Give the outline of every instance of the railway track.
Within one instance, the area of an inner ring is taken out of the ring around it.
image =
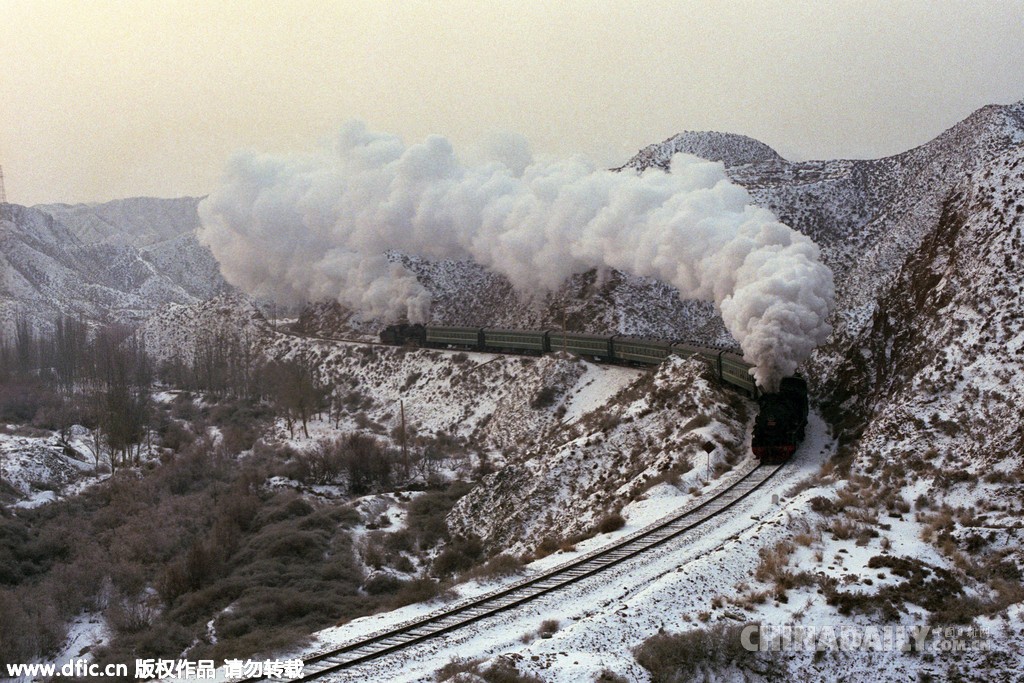
[[[328,337],[306,333],[301,333],[275,327],[275,331],[280,334],[301,339],[307,339],[315,341],[319,341],[336,342],[348,344],[353,344],[377,346],[386,346],[391,348],[395,348],[395,344],[386,344],[382,342],[366,339],[356,339],[332,337]]]
[[[438,612],[401,624],[388,630],[375,633],[306,659],[304,672],[301,681],[315,680],[440,636],[506,611],[580,581],[633,558],[678,536],[704,523],[729,509],[758,489],[780,469],[781,465],[759,465],[755,464],[747,466],[732,485],[711,497],[628,535],[614,543],[597,549],[539,575],[523,579],[513,584],[480,596],[463,601]],[[288,680],[262,677],[245,679],[245,683],[263,680]]]

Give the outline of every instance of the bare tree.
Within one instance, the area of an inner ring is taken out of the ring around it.
[[[59,386],[68,395],[72,394],[84,370],[87,362],[88,344],[88,332],[86,324],[80,319],[76,320],[61,314],[57,319],[54,326],[54,335],[51,345],[52,349],[53,365]]]
[[[152,380],[150,363],[141,344],[136,337],[119,328],[108,327],[99,331],[94,342],[95,354],[96,379],[92,399],[97,412],[97,424],[110,451],[111,469],[114,470],[119,461],[124,464],[131,458],[138,462],[138,451],[145,436],[151,415],[150,387]]]
[[[391,483],[396,455],[384,449],[375,438],[362,434],[354,433],[348,435],[339,441],[339,445],[343,450],[349,481],[349,492],[358,495],[388,487]]]
[[[20,373],[27,373],[38,368],[37,342],[34,327],[26,314],[22,312],[18,316],[15,322],[15,368]]]
[[[308,438],[308,421],[323,403],[326,393],[316,379],[316,367],[306,356],[284,361],[275,361],[269,364],[266,369],[268,388],[271,398],[285,416],[291,436],[294,437],[294,425],[296,421],[301,423],[304,435]]]

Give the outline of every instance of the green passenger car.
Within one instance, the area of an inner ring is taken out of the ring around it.
[[[485,328],[483,331],[484,345],[487,349],[515,351],[534,351],[540,353],[548,351],[548,331],[539,331],[517,330]]]
[[[666,341],[642,339],[631,337],[620,337],[616,336],[612,340],[614,359],[623,361],[650,364],[659,364],[672,352],[671,343]]]
[[[597,335],[571,332],[551,331],[549,335],[550,350],[554,352],[564,350],[570,353],[586,357],[595,357],[601,359],[609,359],[613,357],[611,343],[612,335]]]
[[[457,346],[478,349],[482,348],[483,342],[482,328],[464,327],[426,326],[426,345],[431,346]]]
[[[728,352],[721,352],[719,356],[719,375],[721,380],[743,391],[752,398],[757,398],[757,388],[753,376],[749,374],[751,365],[744,361],[742,357]]]

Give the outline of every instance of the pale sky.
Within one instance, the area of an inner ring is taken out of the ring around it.
[[[1004,104],[1024,99],[1024,0],[942,2],[926,0],[866,2],[586,0],[282,1],[137,2],[0,0],[0,157],[9,201],[21,204],[98,201],[124,197],[201,195],[213,190],[229,156],[240,148],[276,152],[310,150],[350,119],[363,119],[372,129],[398,134],[409,144],[436,132],[466,151],[494,132],[511,131],[527,137],[537,157],[583,154],[605,165],[619,165],[642,147],[684,130],[715,130],[745,134],[764,141],[789,159],[886,156],[922,144],[984,104]]]

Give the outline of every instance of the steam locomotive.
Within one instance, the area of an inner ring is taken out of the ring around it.
[[[763,393],[758,397],[759,411],[756,418],[752,438],[752,453],[764,463],[783,463],[791,457],[804,437],[808,411],[807,385],[803,378],[794,376],[782,378],[778,392],[771,394]]]
[[[801,377],[783,377],[779,393],[760,392],[748,370],[752,367],[737,354],[731,351],[662,340],[654,340],[618,335],[600,335],[552,330],[518,330],[491,328],[438,326],[417,324],[397,324],[386,327],[380,334],[381,343],[393,345],[409,345],[431,348],[458,348],[480,351],[542,354],[561,350],[598,361],[645,365],[657,365],[673,354],[685,357],[696,355],[709,360],[719,380],[758,402],[760,408],[751,440],[754,456],[767,463],[782,462],[792,456],[804,436],[808,413],[807,384]]]

